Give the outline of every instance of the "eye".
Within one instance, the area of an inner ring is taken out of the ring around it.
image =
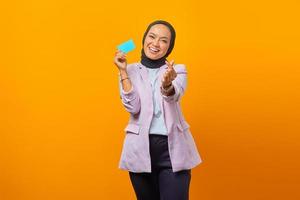
[[[154,39],[154,36],[150,35],[149,37],[153,39]]]
[[[165,40],[161,40],[165,43],[167,43],[169,41]]]

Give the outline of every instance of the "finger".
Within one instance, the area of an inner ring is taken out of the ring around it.
[[[174,79],[178,76],[177,75],[175,72],[174,76],[173,80]]]
[[[175,80],[176,76],[172,76],[172,81]]]
[[[119,59],[126,59],[126,54],[124,54],[124,53],[120,51],[120,52],[117,53],[116,57]]]
[[[164,77],[164,78],[165,83],[168,79],[168,74],[165,74]]]
[[[174,64],[174,60],[172,60],[170,64],[173,66]]]
[[[168,65],[169,65],[169,63],[166,59],[165,63]]]
[[[165,84],[168,80],[168,74],[166,72],[163,77],[163,81]]]
[[[123,54],[123,52],[119,50],[118,51],[117,49],[116,54],[121,55]]]
[[[162,80],[162,84],[164,85],[166,81],[165,77],[163,77]]]
[[[171,73],[167,74],[166,79],[166,83],[169,83],[171,80],[171,74],[169,74]]]
[[[173,69],[171,74],[173,74],[171,75],[175,78],[177,75],[176,71]]]
[[[121,57],[122,56],[121,52],[117,52],[116,55],[117,57]]]
[[[165,62],[167,65],[169,70],[171,67],[171,63],[166,60]]]
[[[174,80],[174,75],[173,71],[170,71],[168,74],[169,80]]]
[[[174,60],[171,61],[171,63],[170,61],[168,67],[170,70],[174,70],[173,66],[174,64]]]
[[[124,55],[125,53],[123,51],[119,50],[117,51],[120,55]]]

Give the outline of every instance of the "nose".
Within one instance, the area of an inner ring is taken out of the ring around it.
[[[154,46],[159,46],[159,42],[157,38],[156,40],[153,41]]]

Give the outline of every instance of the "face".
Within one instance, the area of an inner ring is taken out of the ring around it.
[[[167,52],[170,45],[171,32],[170,31],[168,27],[162,24],[156,24],[151,27],[146,36],[144,42],[143,49],[147,57],[153,60],[156,60],[161,58],[166,55]]]

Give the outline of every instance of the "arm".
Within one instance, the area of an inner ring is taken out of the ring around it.
[[[138,113],[140,110],[140,100],[139,96],[132,83],[130,79],[129,72],[131,69],[131,67],[127,66],[126,54],[118,50],[115,54],[114,62],[117,67],[118,67],[119,71],[119,80],[120,96],[122,100],[122,102],[125,108],[129,113],[134,114]]]
[[[126,110],[127,111],[132,114],[135,114],[139,112],[140,110],[141,105],[140,104],[140,100],[139,96],[137,92],[132,84],[128,74],[127,75],[127,71],[121,71],[121,69],[119,75],[119,80],[120,96],[123,104]]]

